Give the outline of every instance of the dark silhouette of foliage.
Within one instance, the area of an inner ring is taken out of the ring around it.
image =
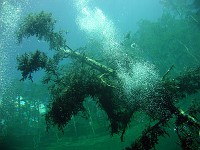
[[[60,32],[54,32],[56,20],[52,18],[52,14],[50,13],[46,13],[42,11],[41,13],[35,14],[32,13],[27,16],[20,25],[21,28],[17,31],[17,35],[18,43],[21,43],[23,38],[27,38],[31,36],[36,36],[39,40],[43,40],[42,39],[48,42],[49,42],[50,49],[53,49],[58,51],[61,47],[64,47],[64,49],[66,45],[66,41],[63,36],[63,32],[59,31]]]
[[[35,53],[28,53],[30,54],[25,53],[25,54],[18,57],[17,56],[18,66],[18,71],[19,69],[22,73],[22,79],[20,80],[26,80],[24,79],[29,78],[32,82],[32,75],[30,75],[34,72],[38,71],[39,69],[43,69],[45,68],[47,64],[48,58],[46,54],[37,50]]]
[[[54,30],[56,21],[52,18],[52,14],[50,13],[46,13],[42,11],[41,13],[37,14],[30,13],[23,21],[20,25],[21,28],[17,31],[17,38],[19,43],[21,43],[23,38],[27,38],[34,35],[40,40],[44,38],[44,39],[48,39],[48,33],[52,32]]]
[[[152,126],[146,127],[148,128],[144,130],[141,137],[136,140],[131,146],[132,147],[127,147],[126,150],[149,150],[153,148],[155,149],[155,145],[158,144],[158,137],[160,136],[164,136],[168,135],[169,137],[169,134],[165,131],[165,127],[168,126],[167,123],[168,119],[169,120],[168,116],[167,118],[161,119],[159,122]]]

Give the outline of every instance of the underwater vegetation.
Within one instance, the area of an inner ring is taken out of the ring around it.
[[[198,100],[191,105],[187,111],[184,111],[176,105],[182,99],[199,91],[200,87],[200,66],[186,70],[176,77],[172,77],[169,75],[173,68],[173,66],[165,73],[163,77],[157,80],[153,88],[152,92],[148,93],[144,101],[137,101],[141,91],[146,89],[139,88],[137,89],[130,89],[129,94],[123,89],[124,85],[124,81],[120,77],[115,63],[104,62],[100,63],[86,54],[82,54],[69,47],[61,31],[55,31],[55,21],[50,12],[30,13],[21,23],[17,35],[18,42],[21,43],[23,39],[31,36],[35,36],[39,39],[45,40],[49,45],[49,49],[56,51],[52,57],[37,49],[34,53],[27,53],[17,57],[18,65],[18,70],[21,71],[23,81],[28,78],[33,81],[32,73],[43,69],[46,73],[43,79],[43,83],[48,85],[51,96],[51,102],[48,111],[45,116],[47,131],[52,126],[57,126],[60,131],[65,132],[63,130],[67,123],[80,113],[87,119],[89,113],[83,104],[86,98],[91,97],[98,105],[106,113],[110,123],[110,131],[111,135],[116,134],[121,134],[121,141],[124,141],[124,135],[130,124],[133,117],[136,112],[141,111],[147,114],[152,121],[147,128],[143,131],[141,136],[134,140],[131,146],[124,148],[127,150],[148,150],[154,148],[158,142],[159,136],[169,136],[167,129],[170,120],[175,120],[173,124],[183,150],[198,150],[200,142],[199,136],[200,124],[198,118],[200,111],[200,104]],[[125,66],[121,66],[128,72],[133,62],[127,61]],[[143,42],[137,42],[144,48],[146,46],[150,48],[148,41],[143,40]],[[72,63],[67,63],[63,66],[58,64],[65,59],[71,59]],[[178,42],[184,47],[182,41]],[[142,38],[138,34],[137,39]],[[126,39],[131,38],[129,34]],[[132,102],[131,105],[126,102]],[[157,43],[153,46],[157,47]],[[147,102],[150,102],[149,106]],[[137,72],[136,68],[134,71]],[[151,101],[146,101],[147,99]]]

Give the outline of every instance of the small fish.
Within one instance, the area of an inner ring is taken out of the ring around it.
[[[130,39],[131,37],[131,32],[130,31],[125,35],[125,39]]]

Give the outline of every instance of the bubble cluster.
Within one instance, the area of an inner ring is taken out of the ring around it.
[[[134,95],[134,100],[128,102],[131,103],[138,101],[142,103],[147,103],[148,96],[153,92],[158,83],[159,77],[158,73],[154,66],[147,62],[140,60],[133,60],[124,52],[122,46],[118,43],[120,43],[117,37],[119,33],[111,20],[109,20],[99,8],[95,7],[89,7],[89,0],[75,0],[76,7],[78,12],[77,17],[77,23],[81,30],[85,32],[88,37],[95,39],[100,42],[103,48],[102,50],[108,58],[113,60],[117,66],[117,74],[122,83],[125,93],[130,96]]]
[[[0,19],[0,31],[1,29],[0,36],[0,69],[1,67],[0,74],[0,93],[3,94],[6,90],[7,85],[9,85],[10,80],[9,78],[13,69],[11,69],[11,65],[10,64],[13,57],[13,54],[16,52],[14,47],[15,41],[15,32],[18,26],[18,23],[22,14],[22,8],[26,5],[28,4],[28,0],[21,1],[13,0],[3,0],[2,2],[1,0]],[[1,98],[1,94],[0,96]]]
[[[131,103],[135,103],[136,100],[137,102],[142,104],[145,103],[149,103],[150,99],[148,99],[150,94],[154,92],[155,92],[157,85],[158,87],[160,76],[159,78],[158,72],[155,68],[155,66],[147,62],[141,61],[142,60],[129,64],[129,68],[128,69],[122,68],[119,65],[118,68],[117,74],[120,79],[121,79],[123,86],[123,88],[126,94],[131,96],[132,97],[131,101],[128,102]]]
[[[113,22],[106,17],[102,10],[96,7],[93,8],[89,7],[89,1],[87,0],[74,0],[77,11],[77,24],[81,30],[85,32],[88,38],[93,39],[94,39],[97,41],[101,41],[102,49],[104,54],[105,53],[108,57],[111,53],[115,58],[119,58],[121,50],[118,38],[117,30],[116,29]]]
[[[130,67],[128,70],[124,68],[118,67],[118,72],[117,70],[118,77],[124,81],[124,89],[126,89],[127,93],[131,93],[133,89],[134,90],[143,90],[152,89],[155,85],[156,84],[159,77],[157,72],[155,69],[154,65],[151,64],[146,62],[140,61],[141,62],[137,62],[130,64],[129,63]]]

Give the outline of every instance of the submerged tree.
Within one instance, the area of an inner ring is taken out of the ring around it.
[[[144,111],[151,119],[157,123],[144,130],[140,138],[133,142],[132,146],[125,149],[130,150],[147,150],[153,148],[158,142],[158,137],[168,134],[166,130],[168,122],[171,118],[175,118],[176,122],[174,124],[183,149],[198,149],[199,139],[199,133],[200,125],[196,116],[199,115],[199,108],[196,104],[192,106],[188,114],[175,105],[177,101],[185,97],[189,94],[197,93],[200,88],[200,67],[192,69],[175,78],[169,78],[168,75],[171,69],[164,75],[162,79],[158,80],[153,92],[149,93],[146,99],[150,99],[153,103],[150,105],[146,104],[145,101],[141,102],[135,100],[141,91],[146,89],[137,89],[131,90],[128,95],[122,88],[124,85],[122,80],[119,76],[114,64],[104,63],[100,63],[95,60],[88,57],[84,54],[79,53],[70,48],[67,44],[61,31],[56,32],[54,28],[56,22],[49,13],[42,12],[37,14],[31,14],[26,17],[20,25],[19,31],[17,33],[18,42],[21,43],[23,38],[27,38],[31,36],[35,36],[39,39],[43,39],[49,43],[50,49],[55,50],[55,53],[53,57],[48,56],[47,54],[38,50],[33,53],[27,53],[17,58],[18,62],[18,70],[20,70],[22,74],[22,80],[28,79],[33,80],[32,73],[33,73],[41,69],[45,70],[46,74],[43,79],[43,83],[48,84],[51,95],[52,101],[49,107],[49,110],[45,117],[47,125],[47,129],[49,129],[51,125],[57,125],[59,130],[63,131],[63,129],[70,120],[80,112],[87,118],[87,112],[83,104],[84,100],[88,97],[90,97],[99,104],[99,107],[105,111],[110,122],[111,135],[121,133],[121,141],[123,141],[125,132],[134,114],[138,111]],[[63,67],[58,63],[66,59],[72,58],[72,63],[66,63]],[[124,66],[127,73],[132,64],[128,63]],[[134,101],[132,105],[127,104],[130,101]]]

